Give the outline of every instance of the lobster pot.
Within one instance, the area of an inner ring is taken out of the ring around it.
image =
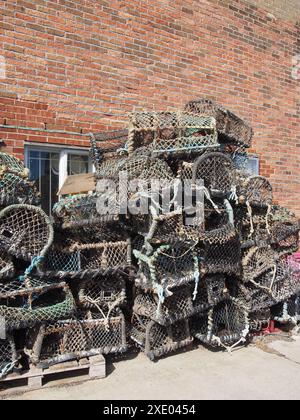
[[[160,302],[159,297],[155,294],[151,292],[139,292],[135,298],[133,310],[138,315],[147,317],[159,324],[165,326],[173,324],[178,321],[189,318],[194,315],[209,308],[227,297],[225,279],[222,275],[216,275],[214,276],[208,276],[200,280],[200,283],[196,285],[192,283],[175,289],[171,296],[166,297],[163,302]]]
[[[300,295],[298,294],[293,296],[289,299],[272,307],[272,317],[274,320],[283,324],[292,324],[296,325],[300,320]]]
[[[83,278],[87,275],[97,275],[103,272],[113,271],[128,268],[131,264],[131,240],[115,242],[106,242],[95,244],[90,244],[82,245],[76,244],[69,248],[61,250],[58,248],[52,248],[47,254],[43,266],[43,271],[50,275],[75,278],[79,277]]]
[[[203,278],[201,278],[194,303],[194,307],[198,309],[195,312],[205,311],[216,305],[223,300],[226,300],[228,297],[228,292],[226,278],[223,274],[214,274],[212,275],[208,275]]]
[[[231,158],[227,154],[216,152],[205,153],[196,160],[193,166],[193,185],[200,185],[202,180],[206,189],[210,192],[211,196],[220,197],[224,197],[233,191],[236,184],[236,172]]]
[[[43,256],[51,245],[53,241],[53,228],[49,218],[40,208],[28,205],[14,205],[6,208],[0,212],[0,248],[5,250],[8,253],[18,258],[21,258],[28,261],[37,256]]]
[[[219,139],[221,143],[232,143],[238,145],[242,145],[246,147],[251,147],[253,135],[253,131],[250,125],[244,121],[232,112],[219,105],[213,101],[206,99],[201,99],[193,101],[186,104],[185,111],[197,115],[206,115],[215,118],[217,130],[219,135]]]
[[[4,172],[7,171],[13,173],[20,175],[19,176],[24,178],[29,176],[28,175],[29,171],[25,168],[23,162],[15,157],[6,153],[0,152],[0,172]]]
[[[8,283],[0,284],[0,317],[4,318],[6,322],[6,328],[9,331],[31,327],[39,323],[49,321],[54,321],[72,315],[75,310],[75,304],[73,296],[66,283],[45,282],[37,278],[26,279],[23,283],[17,280]]]
[[[101,175],[105,178],[110,176],[109,172],[111,168],[118,164],[127,154],[125,149],[122,149],[126,142],[128,137],[128,130],[116,130],[103,133],[91,134],[90,139],[91,148],[90,149],[90,154],[94,165],[96,169],[96,173],[101,179]]]
[[[206,148],[211,147],[215,147],[218,145],[215,119],[211,117],[193,115],[188,113],[176,112],[135,112],[130,115],[129,125],[128,146],[129,154],[133,153],[137,148],[148,146],[151,151],[153,156],[180,155],[185,155],[201,151]]]
[[[228,224],[221,228],[206,232],[203,238],[201,238],[201,244],[198,248],[199,257],[203,265],[205,271],[210,274],[219,273],[230,274],[240,276],[241,272],[241,246],[239,237],[233,225]]]
[[[11,205],[23,204],[36,205],[36,206],[40,205],[40,195],[37,190],[33,183],[26,179],[14,173],[9,172],[0,173],[0,207],[5,207]]]
[[[192,332],[193,336],[205,344],[214,347],[230,347],[235,346],[239,343],[244,342],[249,332],[249,321],[247,308],[239,301],[233,298],[231,298],[221,302],[212,308],[192,318]]]
[[[189,248],[181,243],[177,243],[173,245],[164,245],[159,247],[149,256],[142,252],[135,250],[133,252],[138,261],[139,270],[136,284],[145,290],[171,289],[188,283],[199,278],[199,261],[195,251],[193,248]]]
[[[298,224],[294,224],[285,222],[278,222],[271,228],[271,241],[273,246],[281,255],[293,253],[297,251],[299,247],[299,233],[300,227]]]
[[[13,336],[9,334],[8,334],[6,338],[7,339],[0,339],[0,379],[1,379],[15,367],[13,366],[17,363],[18,359],[16,348]]]
[[[81,195],[77,195],[60,200],[53,208],[53,216],[56,224],[64,229],[70,229],[78,231],[82,228],[84,228],[86,234],[94,231],[96,225],[96,227],[100,226],[100,228],[106,223],[112,222],[118,220],[119,211],[119,207],[117,198],[113,191],[110,193],[97,193]],[[105,206],[106,201],[108,204]]]
[[[245,177],[247,178],[242,177],[239,181],[237,191],[241,202],[248,202],[251,206],[256,207],[266,207],[271,206],[273,199],[273,189],[271,184],[267,178],[260,176]]]
[[[254,242],[270,242],[270,235],[268,230],[268,226],[270,221],[270,217],[267,208],[263,207],[252,207],[251,210],[244,206],[239,206],[235,208],[234,215],[237,230],[238,230],[243,248],[247,248],[252,247]]]
[[[55,364],[71,360],[94,356],[100,354],[121,353],[126,352],[128,347],[126,341],[125,320],[122,313],[119,309],[108,319],[103,318],[101,314],[95,313],[79,314],[76,319],[63,320],[53,323],[48,323],[30,331],[27,338],[27,346],[26,353],[30,355],[30,361],[40,367],[45,368]]]
[[[274,250],[267,246],[259,247],[254,246],[250,248],[245,254],[242,261],[243,269],[243,281],[245,282],[254,281],[262,275],[268,271],[275,269],[276,263],[279,259],[279,255]]]
[[[271,312],[270,308],[265,308],[267,309],[258,310],[253,312],[249,314],[250,328],[250,332],[254,334],[260,333],[261,332],[265,329],[267,329],[270,324],[271,318]]]
[[[111,310],[117,306],[124,304],[126,300],[126,286],[124,278],[116,274],[108,275],[98,276],[93,279],[87,279],[81,282],[79,286],[78,299],[78,306],[88,309],[95,309],[99,307]]]
[[[5,251],[1,250],[0,251],[0,281],[4,279],[12,278],[15,272],[14,265],[10,257]]]
[[[182,209],[162,215],[154,216],[150,214],[132,218],[133,223],[131,223],[132,227],[135,226],[134,230],[145,237],[148,242],[155,244],[173,243],[179,241],[198,241],[199,235],[204,229],[204,222],[198,208],[196,213],[188,215],[186,215]]]
[[[193,338],[191,337],[188,320],[182,320],[168,326],[164,326],[160,325],[146,316],[142,316],[134,313],[132,318],[131,331],[131,338],[135,343],[147,356],[152,361],[160,357],[187,346],[193,342]]]

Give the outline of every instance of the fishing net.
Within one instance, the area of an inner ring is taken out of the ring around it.
[[[233,298],[230,298],[219,303],[212,308],[192,318],[192,332],[193,336],[205,344],[214,347],[223,347],[230,350],[240,344],[245,343],[247,337],[249,333],[249,325],[248,310],[240,301]]]
[[[244,121],[230,111],[210,100],[206,99],[200,99],[189,102],[185,107],[185,111],[197,115],[202,115],[214,117],[217,124],[217,130],[219,134],[219,138],[222,143],[235,143],[239,145],[241,144],[247,147],[251,147],[253,132],[252,128]]]
[[[279,259],[279,255],[273,250],[269,247],[253,247],[245,253],[242,263],[243,267],[243,281],[245,282],[254,281],[263,274],[268,271],[274,269],[274,265],[276,265],[276,261]]]
[[[285,324],[292,324],[296,325],[300,320],[300,298],[299,294],[293,296],[286,301],[272,307],[272,316],[275,321]]]
[[[140,147],[148,146],[154,156],[175,155],[187,154],[200,151],[209,147],[215,147],[218,143],[215,122],[214,118],[179,112],[135,112],[130,114],[128,142],[128,152],[130,154]]]
[[[189,324],[188,320],[183,320],[166,327],[159,324],[147,317],[136,314],[133,314],[131,326],[131,339],[135,342],[137,346],[141,348],[150,359],[150,361],[189,345],[194,341],[190,334]]]
[[[212,196],[226,196],[231,193],[232,193],[236,184],[235,173],[235,169],[232,161],[229,156],[223,153],[215,152],[210,153],[205,153],[196,160],[193,167],[193,184],[196,185],[199,180],[204,180],[204,187],[209,191]]]
[[[84,280],[79,287],[78,298],[78,302],[81,307],[97,310],[99,311],[108,309],[109,314],[114,308],[125,303],[126,299],[126,286],[124,278],[115,274],[113,275],[98,276],[97,278]]]
[[[68,320],[62,320],[45,324],[40,327],[30,331],[28,336],[26,353],[30,356],[30,361],[40,367],[45,368],[55,364],[71,360],[103,354],[116,353],[127,351],[125,324],[125,320],[122,313],[119,309],[109,318],[108,323],[100,314],[91,312],[79,313],[76,318]]]
[[[1,250],[0,251],[0,280],[1,280],[13,277],[15,270],[14,265],[11,258],[5,251]]]
[[[11,371],[13,370],[16,365],[18,361],[18,357],[17,353],[14,339],[12,335],[8,334],[7,335],[6,339],[0,339],[0,380],[4,377]]]
[[[14,205],[6,208],[0,212],[0,248],[6,250],[6,252],[16,257],[29,261],[35,257],[39,256],[43,256],[51,245],[53,240],[53,228],[49,218],[40,208],[27,205]]]
[[[73,296],[66,283],[45,282],[37,278],[29,278],[27,277],[24,282],[16,281],[0,284],[0,317],[3,317],[8,331],[30,327],[42,322],[49,321],[53,321],[70,316],[75,311],[75,304]]]
[[[50,275],[57,275],[61,278],[68,277],[73,278],[80,277],[82,278],[88,275],[97,275],[101,273],[109,272],[124,269],[131,266],[131,241],[128,239],[127,241],[113,242],[105,242],[94,244],[74,244],[68,248],[61,249],[58,247],[52,247],[47,253],[43,265],[43,271]]]
[[[198,255],[203,267],[207,273],[223,273],[239,275],[241,274],[241,245],[238,233],[232,224],[227,224],[220,228],[205,232],[205,234],[200,237],[200,243],[197,248]]]
[[[199,262],[193,245],[190,249],[180,242],[172,245],[163,245],[159,247],[149,256],[146,253],[135,250],[133,252],[138,261],[139,269],[137,284],[145,290],[155,290],[161,298],[167,289],[171,289],[193,281],[197,284],[199,280]]]
[[[0,206],[4,207],[15,204],[20,204],[39,205],[41,200],[40,199],[40,194],[37,190],[34,184],[27,179],[25,179],[18,175],[10,172],[0,173]]]

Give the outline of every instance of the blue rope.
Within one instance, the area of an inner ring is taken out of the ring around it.
[[[33,270],[43,261],[44,257],[43,256],[39,256],[33,258],[30,266],[25,270],[24,275],[19,276],[19,281],[23,283],[27,277],[29,277]]]

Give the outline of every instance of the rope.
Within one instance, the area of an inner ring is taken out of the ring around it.
[[[9,372],[13,370],[16,365],[17,365],[18,361],[15,361],[11,362],[4,366],[4,367],[0,372],[0,380],[4,378]]]
[[[266,216],[266,228],[269,236],[270,235],[271,235],[269,220],[269,217],[271,214],[272,207],[271,204],[268,204],[268,208]]]
[[[252,208],[248,200],[246,202],[248,214],[250,220],[250,224],[251,226],[250,231],[249,238],[251,238],[255,230],[254,231],[253,215]]]
[[[99,311],[102,315],[104,319],[104,323],[106,331],[109,331],[110,327],[109,323],[110,315],[112,311],[115,307],[119,306],[119,304],[123,302],[123,296],[119,296],[112,304],[113,305],[108,305],[109,310],[108,311],[107,316],[102,309],[99,304],[99,299],[97,299],[95,300],[87,296],[86,295],[85,300],[88,302],[94,305]]]
[[[195,284],[195,288],[193,294],[193,301],[195,301],[197,297],[198,293],[198,289],[200,280],[199,261],[197,256],[195,256],[194,259],[194,265],[195,273],[194,271]]]
[[[30,275],[37,266],[44,260],[44,256],[38,256],[40,257],[35,257],[33,258],[30,266],[25,270],[24,275],[19,276],[19,281],[23,283]]]

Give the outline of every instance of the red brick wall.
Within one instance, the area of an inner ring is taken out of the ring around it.
[[[300,80],[292,79],[292,59],[300,50],[300,28],[287,17],[283,20],[280,13],[271,16],[270,11],[252,6],[255,1],[221,0],[109,0],[54,0],[16,1],[0,1],[0,63],[5,61],[5,71],[0,69],[0,124],[44,128],[79,132],[98,131],[109,127],[118,128],[126,125],[126,113],[135,109],[175,109],[182,106],[189,100],[204,96],[217,100],[251,122],[255,131],[254,147],[261,158],[261,172],[270,178],[275,188],[275,198],[300,214],[300,133]],[[0,128],[0,136],[14,153],[22,157],[24,141],[32,141],[82,145],[87,144],[85,137],[79,136]]]

